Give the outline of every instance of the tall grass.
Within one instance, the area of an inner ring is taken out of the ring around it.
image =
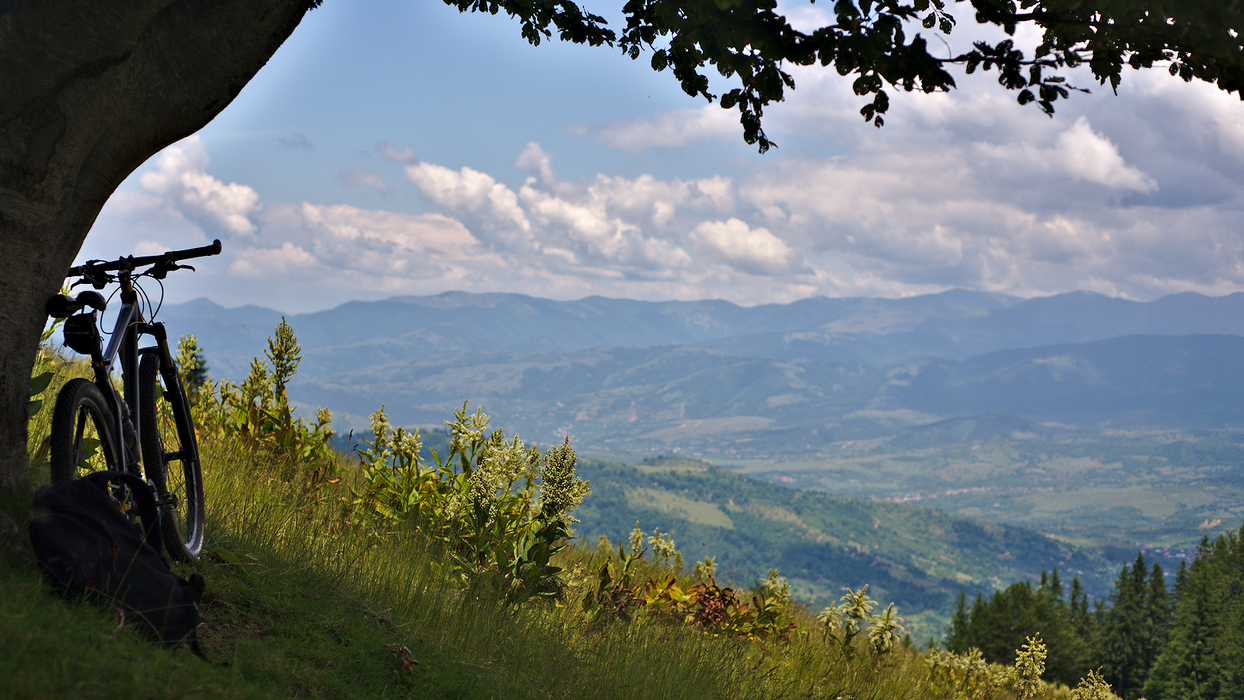
[[[211,501],[207,525],[213,536],[263,551],[363,602],[396,627],[411,647],[432,648],[472,668],[484,695],[502,697],[605,698],[788,698],[825,697],[931,699],[960,697],[947,688],[933,687],[921,654],[906,645],[879,659],[861,649],[848,658],[823,641],[810,614],[792,608],[803,628],[786,643],[759,643],[715,635],[639,615],[631,623],[588,624],[581,610],[581,602],[606,555],[596,550],[577,546],[560,556],[570,583],[566,599],[557,603],[534,600],[522,606],[506,606],[497,597],[463,588],[440,552],[418,533],[401,528],[382,534],[365,526],[335,525],[325,515],[333,503],[312,504],[274,474],[283,469],[258,463],[242,443],[207,440],[204,445],[205,487]],[[649,562],[640,574],[670,573]]]
[[[238,443],[207,442],[205,452],[205,490],[210,496],[209,531],[269,553],[288,565],[304,571],[370,604],[414,643],[439,649],[477,669],[486,692],[502,696],[585,697],[772,697],[771,684],[741,661],[752,655],[751,666],[766,663],[743,642],[708,638],[659,624],[612,625],[586,630],[574,599],[560,604],[536,601],[520,607],[507,607],[486,592],[468,593],[452,575],[446,558],[417,533],[399,529],[381,536],[367,527],[343,525],[331,532],[323,516],[324,505],[317,509],[294,497]],[[584,562],[572,562],[571,571],[586,571]]]
[[[533,598],[519,605],[485,586],[468,586],[443,548],[412,525],[341,516],[349,486],[360,485],[359,461],[339,454],[328,457],[332,464],[314,464],[217,431],[203,430],[200,440],[207,507],[206,558],[196,566],[208,576],[203,635],[209,661],[233,663],[223,684],[253,682],[288,694],[332,686],[337,694],[568,698],[873,698],[925,700],[1019,697],[1011,690],[982,693],[934,680],[924,654],[904,643],[883,654],[871,653],[862,636],[846,647],[828,640],[814,615],[791,602],[784,614],[797,625],[788,640],[739,638],[678,623],[639,611],[629,620],[589,620],[582,602],[597,586],[597,573],[614,554],[578,544],[556,555],[565,584],[561,598]],[[283,641],[249,629],[247,620],[322,615],[355,619],[329,625],[331,641],[312,671],[291,661],[299,652],[275,652],[277,643],[296,648],[302,631],[287,632]],[[36,471],[56,388],[70,377],[86,374],[81,366],[55,359],[57,376],[44,408],[31,422],[30,453]],[[686,573],[646,560],[636,572],[641,579],[677,576],[684,590],[692,583]],[[364,616],[395,641],[384,643],[349,636]],[[356,663],[342,663],[334,671],[334,654],[388,669],[363,680]],[[1042,688],[1039,697],[1066,697],[1068,692]]]

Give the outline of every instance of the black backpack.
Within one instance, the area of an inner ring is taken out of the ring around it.
[[[163,555],[155,500],[150,488],[141,478],[120,472],[106,471],[42,487],[35,495],[29,530],[35,557],[66,597],[82,596],[118,606],[126,620],[135,624],[154,640],[169,648],[185,640],[198,652],[194,631],[200,620],[198,607],[204,588],[204,578],[196,572],[187,582],[174,574]],[[139,523],[122,513],[122,507],[137,509]]]

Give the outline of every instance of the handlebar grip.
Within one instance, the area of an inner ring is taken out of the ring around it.
[[[121,269],[123,264],[132,269],[146,265],[151,265],[169,261],[174,261],[220,254],[222,249],[221,240],[215,239],[212,244],[206,246],[178,251],[169,251],[161,255],[138,257],[129,256],[123,257],[116,261],[105,262],[101,261],[89,261],[85,265],[72,267],[67,271],[66,277],[74,277],[82,275],[89,269],[99,272],[107,272]]]
[[[220,239],[215,239],[212,244],[206,246],[178,251],[171,251],[166,255],[173,260],[179,260],[216,255],[223,251]]]

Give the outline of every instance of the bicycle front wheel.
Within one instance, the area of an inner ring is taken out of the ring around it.
[[[114,415],[103,394],[92,382],[84,378],[76,378],[67,382],[58,393],[53,415],[50,437],[50,467],[52,483],[67,481],[91,472],[106,470],[123,470],[118,450],[120,444],[115,433]]]
[[[140,361],[139,380],[141,423],[141,446],[145,474],[154,486],[160,501],[160,521],[165,547],[174,560],[192,562],[198,558],[203,546],[205,512],[200,460],[193,422],[187,397],[175,367],[163,368],[158,354],[144,353]]]

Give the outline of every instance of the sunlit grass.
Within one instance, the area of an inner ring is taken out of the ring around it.
[[[206,556],[193,567],[208,579],[199,633],[204,659],[147,645],[121,628],[109,610],[61,601],[42,584],[29,557],[0,556],[6,598],[0,608],[0,670],[16,696],[102,694],[153,697],[201,691],[228,696],[632,698],[878,698],[935,700],[959,696],[932,683],[921,652],[906,644],[876,657],[858,639],[850,654],[825,641],[813,614],[792,603],[786,614],[799,625],[788,642],[736,639],[637,613],[633,621],[589,623],[581,604],[610,555],[581,543],[558,555],[567,583],[565,598],[506,605],[497,594],[464,585],[438,546],[411,527],[339,518],[344,486],[358,482],[357,461],[338,455],[333,469],[343,480],[308,487],[310,467],[240,440],[203,431],[201,441],[207,512]],[[677,574],[684,587],[690,584],[687,574],[644,560],[636,572],[639,580]],[[39,473],[38,450],[48,427],[36,416],[30,433],[32,473]],[[49,394],[81,368],[63,362]]]

